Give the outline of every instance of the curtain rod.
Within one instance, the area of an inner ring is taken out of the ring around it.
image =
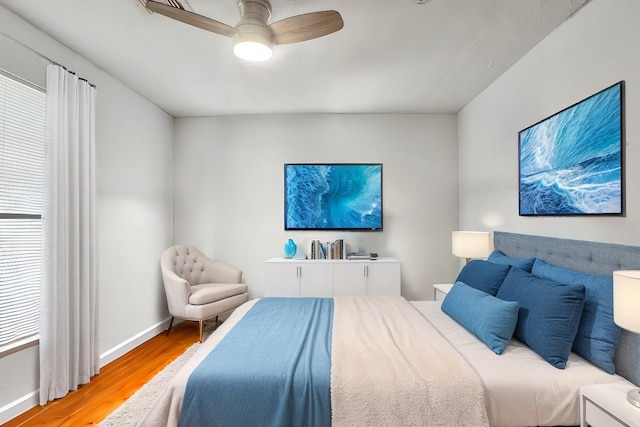
[[[41,58],[47,61],[52,64],[58,65],[70,73],[77,76],[75,72],[68,69],[68,68],[38,51],[18,40],[13,37],[2,31],[0,33],[19,45],[37,55]],[[96,86],[92,83],[91,83],[86,79],[81,77],[77,77],[81,80],[85,81],[91,86],[95,88]],[[45,90],[46,89],[34,83],[28,82],[32,85],[38,88]],[[18,76],[12,75],[24,80]]]
[[[84,81],[92,87],[95,88],[97,87],[86,79],[78,76],[77,75],[75,72],[68,69],[65,66],[58,63],[50,60],[50,62],[51,64],[56,65],[62,68],[69,73],[74,75],[78,77],[78,79]]]

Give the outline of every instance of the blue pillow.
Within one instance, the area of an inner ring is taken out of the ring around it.
[[[514,336],[526,344],[547,361],[557,368],[564,369],[576,335],[584,305],[585,289],[584,285],[567,285],[537,277],[518,268],[512,268],[503,282],[497,294],[498,298],[505,300],[518,302],[520,308]]]
[[[510,257],[504,254],[498,250],[494,250],[490,255],[487,260],[487,261],[499,264],[511,265],[511,266],[519,268],[527,272],[531,272],[533,264],[534,264],[535,258],[518,258]]]
[[[512,337],[518,317],[518,303],[501,300],[493,296],[460,282],[456,282],[444,299],[441,309],[484,343],[494,352],[499,355],[503,352]]]
[[[460,281],[474,288],[478,289],[491,295],[495,296],[499,288],[511,267],[508,265],[502,265],[480,260],[470,260],[463,268],[457,277],[456,282]]]
[[[581,284],[585,286],[585,303],[580,323],[572,350],[609,374],[615,374],[614,358],[616,350],[622,331],[613,321],[613,282],[612,275],[603,276],[584,274],[551,265],[538,258],[533,265],[532,274],[537,276],[564,284]]]

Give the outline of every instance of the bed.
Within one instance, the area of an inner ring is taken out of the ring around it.
[[[319,389],[330,389],[330,405],[316,396],[308,400],[307,411],[294,417],[260,422],[255,425],[461,425],[522,426],[579,425],[579,386],[626,380],[640,384],[640,338],[623,330],[610,373],[575,353],[570,353],[563,369],[558,369],[518,339],[507,340],[499,354],[442,310],[439,301],[408,301],[398,297],[342,297],[331,300],[333,335],[320,337],[322,343],[331,342],[329,379],[305,378],[307,390],[310,383],[320,384]],[[242,392],[201,392],[205,395],[201,408],[182,411],[185,391],[194,371],[201,371],[205,361],[220,353],[249,319],[269,298],[250,301],[236,310],[201,347],[195,355],[176,376],[169,387],[147,415],[141,425],[152,426],[178,426],[182,417],[196,415],[182,420],[182,425],[229,425],[234,418],[220,418],[215,406],[225,393],[235,397],[246,410],[247,402],[262,401],[264,408],[277,407],[283,403],[263,398],[281,394],[263,391],[255,382],[256,374],[244,369],[251,380],[239,381],[235,375],[219,387],[225,390],[236,382],[249,384]],[[508,233],[495,231],[494,246],[504,257],[516,259],[536,258],[554,266],[590,275],[609,275],[617,269],[640,269],[640,248],[620,245]],[[277,327],[282,340],[282,333],[277,319],[266,321],[257,317],[257,325],[247,327],[260,330],[259,337],[264,337],[269,327]],[[228,372],[224,367],[209,378],[225,377]],[[300,392],[293,391],[284,401],[299,399]],[[400,350],[400,356],[386,353],[391,348]],[[260,390],[257,398],[242,393]],[[249,366],[253,362],[235,360],[241,366]],[[316,364],[316,355],[305,358]],[[268,366],[267,372],[282,370]],[[250,345],[242,353],[252,353]],[[313,419],[324,410],[326,415]],[[252,424],[237,421],[235,425]],[[314,366],[310,371],[322,371]],[[282,325],[289,323],[284,317]],[[313,311],[306,308],[301,313]]]

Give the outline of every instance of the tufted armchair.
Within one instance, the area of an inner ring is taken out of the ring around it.
[[[249,300],[246,284],[241,284],[242,276],[242,271],[229,265],[208,258],[200,251],[194,247],[183,245],[176,245],[165,250],[161,256],[161,269],[169,311],[172,317],[169,327],[169,331],[175,317],[199,322],[200,341],[202,342],[204,321],[216,317],[221,314],[232,310]]]

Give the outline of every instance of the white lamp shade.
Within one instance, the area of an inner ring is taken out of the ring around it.
[[[629,331],[640,334],[640,270],[622,270],[613,272],[614,319],[614,322],[619,326]]]
[[[486,258],[490,253],[490,237],[489,232],[465,231],[452,231],[452,251],[453,255],[464,258]]]

